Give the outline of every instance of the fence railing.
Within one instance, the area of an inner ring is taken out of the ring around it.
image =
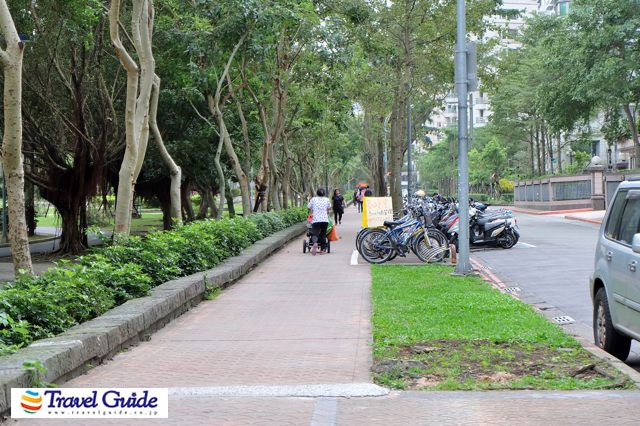
[[[606,173],[602,166],[590,167],[588,174],[572,176],[561,176],[520,181],[515,181],[514,196],[514,206],[542,210],[554,210],[580,208],[592,208],[596,210],[607,209],[619,184],[626,179],[632,177],[637,177],[637,173],[628,175],[617,173]]]

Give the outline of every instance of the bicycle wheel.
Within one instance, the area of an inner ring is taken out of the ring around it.
[[[387,232],[381,229],[372,229],[362,237],[359,253],[367,262],[375,264],[383,263],[388,260],[394,252],[394,250]]]
[[[415,239],[411,249],[421,261],[427,263],[439,262],[443,260],[448,249],[448,246],[440,244],[437,237],[428,232],[426,232]]]
[[[363,228],[357,233],[355,242],[356,248],[359,252],[362,239],[366,233],[370,231],[372,229],[370,228]]]
[[[440,230],[436,228],[429,228],[428,227],[427,232],[429,236],[436,239],[442,247],[443,246],[448,247],[448,240],[446,235]]]
[[[365,235],[371,231],[374,230],[381,230],[387,233],[388,229],[389,228],[383,227],[378,227],[374,228],[362,228],[358,233],[356,236],[355,244],[357,249],[360,253],[362,241]]]

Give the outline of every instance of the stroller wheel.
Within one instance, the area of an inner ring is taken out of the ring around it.
[[[303,253],[306,253],[307,252],[308,244],[306,240],[304,240],[303,243]]]

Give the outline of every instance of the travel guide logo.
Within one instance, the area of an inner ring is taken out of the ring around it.
[[[11,418],[168,418],[168,388],[12,388],[11,393]]]
[[[30,390],[26,390],[22,395],[20,405],[23,409],[25,413],[30,414],[35,414],[41,409],[42,405],[42,398],[41,394],[37,391]]]

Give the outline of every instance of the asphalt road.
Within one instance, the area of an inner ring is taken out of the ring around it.
[[[509,287],[517,287],[538,299],[538,302],[553,306],[577,322],[571,326],[572,331],[592,341],[592,304],[589,292],[589,277],[593,270],[595,250],[599,225],[565,219],[559,216],[538,216],[515,213],[521,236],[520,242],[510,250],[496,249],[472,249],[472,255],[480,260]],[[640,368],[640,344],[633,342],[632,352],[626,363],[635,367]]]

